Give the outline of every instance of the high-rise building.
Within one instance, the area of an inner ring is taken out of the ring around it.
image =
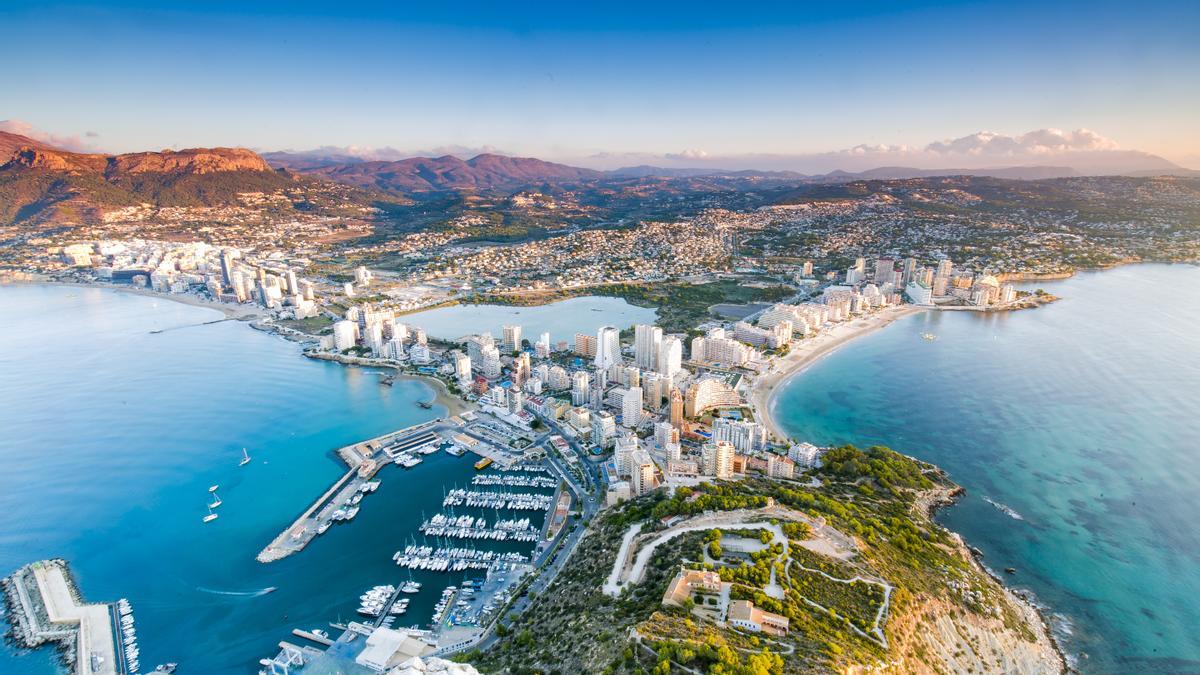
[[[631,475],[633,458],[639,447],[638,439],[636,435],[627,431],[616,435],[614,441],[614,462],[618,476],[623,477],[627,477]]]
[[[656,368],[658,372],[669,379],[674,377],[681,369],[683,345],[681,340],[675,337],[667,337],[661,341],[661,345],[659,349]]]
[[[906,285],[910,283],[914,280],[917,268],[916,261],[914,258],[909,257],[904,259],[903,263],[901,283],[896,285]]]
[[[575,336],[574,350],[577,355],[586,358],[594,358],[597,354],[597,346],[596,337],[588,334],[577,333]]]
[[[707,443],[702,447],[702,471],[704,475],[727,480],[733,476],[733,464],[735,452],[734,448],[730,443],[723,441]]]
[[[571,392],[572,404],[575,406],[583,406],[587,404],[589,400],[590,390],[590,379],[589,374],[585,371],[575,371],[571,377]]]
[[[653,325],[637,324],[634,328],[635,334],[634,338],[635,360],[637,367],[646,370],[656,370],[663,333],[661,328]]]
[[[894,267],[894,260],[884,258],[877,260],[875,268],[874,283],[878,286],[883,286],[884,284],[893,283]]]
[[[953,262],[949,259],[944,259],[938,262],[936,276],[941,277],[950,277],[953,272]]]
[[[505,354],[511,354],[521,348],[521,336],[522,330],[520,325],[506,325],[502,327],[502,347]]]
[[[354,346],[355,347],[358,329],[358,323],[347,320],[342,320],[335,323],[333,327],[334,346],[337,351],[344,351]]]
[[[482,351],[485,347],[494,346],[494,338],[491,334],[486,333],[478,335],[474,335],[467,338],[467,353],[473,363],[478,367],[482,367]]]
[[[470,380],[471,376],[471,360],[469,356],[460,352],[455,351],[453,356],[455,369],[455,374],[460,384],[465,387]]]
[[[481,349],[480,366],[481,372],[486,379],[493,380],[499,378],[501,373],[501,368],[500,353],[495,345],[490,344],[485,346]]]
[[[222,251],[220,259],[221,263],[222,281],[225,286],[233,287],[234,259],[238,256],[238,252],[234,249],[226,249]]]
[[[670,380],[661,374],[653,372],[648,372],[642,379],[641,385],[644,392],[644,402],[648,409],[656,413],[661,407],[670,387]]]
[[[606,411],[599,411],[591,416],[592,441],[598,447],[602,449],[606,449],[611,446],[616,435],[616,422],[614,416]]]
[[[519,387],[523,387],[530,377],[532,371],[530,358],[528,352],[522,352],[513,360],[513,381]]]
[[[766,448],[767,438],[767,433],[764,427],[756,422],[718,418],[713,421],[712,428],[712,441],[727,441],[739,452],[745,454],[758,452]]]
[[[598,331],[596,339],[596,351],[594,362],[597,368],[606,370],[622,362],[620,347],[619,329],[612,326],[603,326]]]
[[[550,333],[544,332],[539,337],[535,345],[535,355],[540,359],[544,359],[549,358],[551,351]]]
[[[641,387],[630,387],[625,393],[622,403],[622,421],[623,425],[629,428],[635,428],[641,423],[643,400],[643,391]]]
[[[737,406],[741,404],[741,400],[738,394],[722,379],[715,377],[707,377],[696,381],[689,385],[684,398],[684,412],[687,417],[696,417],[707,410],[713,408],[729,406]]]
[[[672,426],[678,430],[682,430],[684,415],[685,404],[683,396],[678,388],[672,388],[669,397],[670,407],[669,420]]]

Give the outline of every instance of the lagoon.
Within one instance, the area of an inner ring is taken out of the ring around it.
[[[418,312],[401,317],[405,323],[423,328],[429,336],[450,341],[471,334],[487,331],[500,337],[503,325],[521,325],[523,338],[534,342],[542,332],[550,332],[551,344],[563,340],[573,345],[575,333],[595,335],[601,326],[610,325],[623,329],[639,323],[654,323],[657,316],[656,310],[633,305],[620,298],[596,296],[587,296],[536,306],[476,305],[457,305]]]

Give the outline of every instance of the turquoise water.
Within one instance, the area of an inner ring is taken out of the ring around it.
[[[188,673],[257,672],[257,659],[274,654],[293,628],[326,628],[329,620],[353,619],[358,597],[367,587],[408,578],[390,559],[426,516],[441,510],[442,486],[465,485],[473,474],[471,456],[432,455],[411,472],[392,465],[381,470],[382,488],[364,499],[362,512],[351,524],[337,525],[298,555],[264,566],[253,557],[344,471],[333,449],[444,414],[445,409],[424,410],[413,404],[433,394],[424,384],[406,380],[384,388],[372,371],[304,359],[296,346],[233,321],[194,326],[221,317],[217,311],[93,288],[0,286],[0,420],[0,570],[5,574],[26,562],[50,556],[69,559],[85,597],[104,602],[127,596],[134,606],[144,670],[164,661],[178,661]],[[461,575],[414,574],[425,586],[399,625],[427,623],[443,586],[460,581]],[[57,671],[52,650],[19,653],[0,647],[0,673],[52,673]],[[221,484],[219,520],[201,523],[211,484]],[[242,447],[248,447],[254,462],[238,468]],[[190,326],[151,336],[150,329]]]
[[[532,307],[517,307],[494,305],[463,305],[440,308],[406,315],[403,319],[406,323],[424,328],[429,336],[444,339],[455,339],[470,333],[489,331],[499,337],[503,325],[514,324],[522,326],[524,339],[535,341],[542,332],[550,332],[552,344],[563,340],[573,345],[575,333],[595,334],[602,325],[613,325],[623,329],[638,323],[653,323],[657,315],[656,310],[632,305],[620,298],[588,296]]]
[[[1011,584],[1030,589],[1054,613],[1067,650],[1079,656],[1083,672],[1200,672],[1200,458],[1200,267],[1144,265],[1078,275],[1067,281],[1034,283],[1065,299],[1046,307],[1008,314],[926,313],[909,317],[834,352],[780,389],[775,407],[781,425],[792,435],[818,443],[882,444],[941,466],[969,492],[957,505],[942,512],[938,519],[985,552],[985,561],[992,569],[1018,568]],[[1021,519],[1007,515],[987,499],[1011,508]],[[925,331],[939,336],[935,343],[920,338]]]

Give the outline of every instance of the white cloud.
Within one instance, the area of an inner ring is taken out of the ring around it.
[[[1079,129],[1069,132],[1051,128],[1034,130],[1018,136],[1009,136],[987,131],[983,131],[958,138],[929,143],[924,150],[941,155],[951,155],[1005,157],[1028,155],[1037,156],[1076,151],[1102,151],[1119,149],[1116,142],[1088,129]]]
[[[861,171],[882,167],[910,167],[920,169],[990,169],[1021,166],[1071,167],[1082,173],[1109,173],[1165,167],[1162,159],[1144,153],[1122,150],[1115,141],[1088,129],[1069,131],[1045,128],[1014,135],[985,131],[920,145],[888,144],[862,144],[836,151],[809,153],[760,153],[716,154],[695,150],[674,153],[602,152],[582,157],[560,157],[559,161],[606,169],[643,164],[674,168],[716,168],[730,170],[787,170],[811,174],[823,174],[834,170]]]
[[[709,153],[701,149],[686,149],[679,153],[669,153],[664,155],[665,159],[680,160],[703,160],[709,158]]]
[[[95,152],[97,148],[90,142],[86,141],[78,135],[64,136],[43,131],[36,128],[31,124],[21,120],[10,119],[8,120],[0,120],[0,131],[21,135],[42,143],[70,151],[79,152]],[[98,134],[90,131],[86,133],[86,138],[98,138]]]

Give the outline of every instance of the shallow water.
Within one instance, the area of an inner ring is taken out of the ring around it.
[[[402,321],[425,329],[428,335],[442,339],[455,339],[468,334],[488,331],[500,337],[503,325],[521,325],[523,339],[535,341],[542,332],[550,332],[551,345],[561,340],[573,345],[576,332],[594,335],[601,326],[611,325],[624,329],[638,323],[653,323],[657,315],[656,310],[632,305],[620,298],[592,296],[569,299],[545,305],[526,307],[494,305],[460,305],[434,309],[405,315]]]
[[[100,602],[129,597],[135,611],[143,671],[170,660],[189,673],[257,672],[257,659],[273,655],[293,628],[326,628],[329,621],[355,618],[358,597],[367,587],[409,578],[391,560],[425,517],[440,511],[443,489],[465,485],[474,473],[471,456],[432,455],[410,472],[391,465],[380,471],[381,488],[365,498],[354,522],[335,526],[298,555],[265,566],[254,555],[345,471],[333,449],[445,414],[445,409],[424,410],[414,404],[433,393],[416,380],[381,386],[375,371],[304,359],[297,346],[233,321],[194,326],[219,317],[217,311],[96,288],[0,286],[0,420],[0,570],[5,574],[30,560],[67,557],[86,598]],[[425,624],[444,585],[458,582],[463,575],[414,573],[425,586],[399,625]],[[52,650],[19,653],[0,647],[0,673],[51,673],[57,670]],[[219,520],[206,524],[201,522],[210,485],[220,484]],[[242,447],[248,448],[254,462],[239,468]],[[190,326],[157,334],[148,331],[173,326]]]
[[[790,435],[820,444],[882,444],[944,467],[969,493],[938,518],[983,551],[991,569],[1018,568],[1011,584],[1030,589],[1057,615],[1056,626],[1084,672],[1200,672],[1200,602],[1200,448],[1200,267],[1143,265],[1083,274],[1066,281],[1030,283],[1064,298],[1040,309],[1005,314],[925,313],[902,319],[831,354],[782,387],[775,402],[779,423]],[[926,331],[939,336],[933,343],[921,338]]]

